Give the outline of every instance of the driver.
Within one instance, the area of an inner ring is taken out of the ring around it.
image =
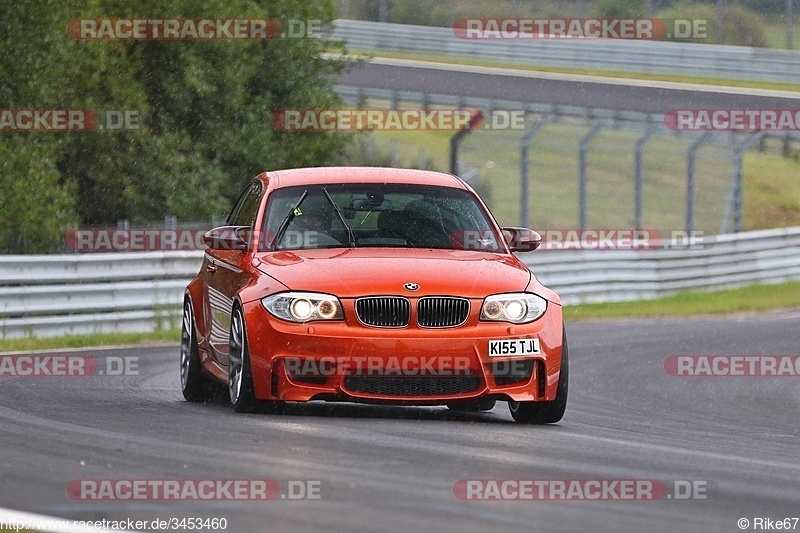
[[[309,196],[302,203],[292,223],[291,230],[298,233],[297,237],[302,241],[298,243],[301,248],[310,248],[343,245],[340,241],[331,236],[331,227],[334,214],[332,207],[325,197]]]

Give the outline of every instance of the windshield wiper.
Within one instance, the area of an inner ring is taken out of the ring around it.
[[[335,203],[325,187],[323,187],[322,190],[325,196],[329,202],[333,207],[344,227],[347,229],[348,233],[349,244],[351,248],[356,248],[356,241],[354,233],[352,229],[345,219],[338,204]]]
[[[306,189],[297,202],[289,211],[279,227],[272,245],[273,250],[277,248],[278,244],[286,231],[291,221],[297,216],[300,206],[308,195],[308,191]]]

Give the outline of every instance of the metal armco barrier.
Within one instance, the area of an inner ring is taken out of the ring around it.
[[[180,327],[180,312],[184,287],[199,270],[203,253],[194,251],[38,256],[0,256],[0,338],[42,337],[111,332],[141,332]],[[800,279],[800,227],[795,227],[718,236],[690,249],[630,250],[544,250],[520,255],[541,281],[557,291],[566,305],[584,302],[609,302],[655,298],[688,289],[711,290],[737,287],[760,283],[775,283]]]
[[[689,43],[603,39],[520,39],[512,40],[468,39],[458,38],[452,28],[446,28],[360,21],[339,19],[335,21],[332,38],[346,42],[351,50],[404,52],[511,62],[530,65],[633,71],[640,72],[746,79],[797,83],[800,68],[800,53],[794,51]]]

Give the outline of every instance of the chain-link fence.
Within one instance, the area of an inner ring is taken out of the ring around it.
[[[349,105],[369,109],[438,109],[455,108],[481,110],[486,124],[462,139],[458,147],[455,172],[471,184],[488,204],[501,224],[545,228],[580,229],[624,228],[713,233],[742,232],[744,223],[744,153],[758,149],[794,158],[800,153],[800,137],[794,132],[735,133],[731,131],[675,131],[666,127],[663,115],[471,98],[447,95],[337,86],[338,92]],[[392,166],[446,170],[435,153],[409,151],[391,144]],[[439,130],[434,135],[453,135]]]
[[[479,169],[479,177],[471,179],[502,224],[516,224],[545,228],[642,228],[664,230],[691,229],[716,234],[724,225],[727,197],[733,174],[733,155],[730,147],[708,142],[690,150],[702,136],[678,135],[655,129],[647,123],[618,122],[543,115],[527,115],[525,130],[478,130],[465,140],[460,149],[460,160]]]

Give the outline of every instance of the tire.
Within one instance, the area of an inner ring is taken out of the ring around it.
[[[258,400],[255,395],[247,340],[246,325],[241,307],[236,304],[232,313],[228,357],[228,391],[231,405],[236,412],[244,413],[265,412],[277,412],[284,402]]]
[[[549,424],[559,422],[563,417],[567,405],[569,373],[568,354],[568,346],[566,332],[562,325],[563,332],[562,359],[556,398],[552,401],[538,402],[508,402],[510,412],[515,422],[526,424]]]
[[[241,308],[237,306],[233,308],[229,339],[228,362],[228,390],[231,404],[236,412],[253,412],[258,410],[258,401],[255,397],[249,358],[244,317]]]
[[[490,411],[496,406],[496,399],[491,399],[470,400],[464,401],[452,402],[447,404],[448,409],[458,412],[469,412]]]
[[[193,314],[193,309],[190,301],[187,297],[184,303],[181,338],[180,374],[182,394],[187,401],[198,402],[204,402],[211,399],[214,391],[214,384],[207,377],[203,375],[196,338],[196,331]]]

